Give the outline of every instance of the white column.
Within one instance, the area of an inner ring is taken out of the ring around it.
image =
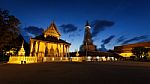
[[[67,45],[65,45],[66,51],[65,49],[66,53],[66,57],[68,57],[67,49]]]
[[[35,47],[35,54],[34,52],[35,56],[37,56],[38,44],[38,42],[36,40]]]
[[[40,50],[40,41],[38,41],[37,44],[37,56],[39,56],[39,54],[40,54],[40,57],[42,53],[40,53],[39,52]]]
[[[34,41],[30,40],[30,56],[32,56],[33,48],[33,42]]]
[[[63,58],[64,56],[64,43],[63,45]]]
[[[45,56],[46,46],[48,49],[47,44],[45,41],[45,50],[43,51],[44,53],[44,58]],[[47,49],[47,51],[48,51],[48,50]]]
[[[61,43],[59,49],[60,53],[59,51],[60,57],[62,57],[61,51],[62,53],[61,48]]]
[[[70,56],[69,51],[69,46],[67,46],[67,55]]]

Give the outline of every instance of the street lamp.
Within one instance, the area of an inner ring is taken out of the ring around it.
[[[86,44],[86,56],[85,59],[87,56],[87,41]]]

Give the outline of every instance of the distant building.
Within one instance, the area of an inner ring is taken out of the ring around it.
[[[61,39],[60,38],[61,35],[57,29],[57,28],[54,22],[52,22],[48,28],[44,31],[42,35],[38,36],[34,37],[36,38],[31,38],[30,41],[30,56],[37,56],[38,58],[49,57],[67,57],[69,50],[69,48],[71,44]]]
[[[90,29],[91,28],[88,22],[88,20],[85,26],[85,30],[83,43],[80,47],[80,51],[96,51],[97,50],[95,44],[94,46],[91,34]]]
[[[115,52],[116,52],[120,55],[124,57],[129,58],[131,56],[133,56],[132,49],[136,47],[141,47],[150,48],[150,42],[139,42],[141,43],[130,44],[119,46],[115,46],[114,48]],[[149,55],[150,57],[150,53],[149,51]]]

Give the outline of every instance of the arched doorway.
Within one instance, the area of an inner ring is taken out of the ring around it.
[[[53,47],[51,47],[50,52],[50,57],[54,57],[54,51]]]

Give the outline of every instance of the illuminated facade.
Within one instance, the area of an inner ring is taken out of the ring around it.
[[[118,54],[124,57],[128,57],[127,58],[131,56],[133,56],[132,49],[136,47],[141,47],[150,48],[150,42],[141,42],[139,43],[131,44],[119,46],[115,46],[114,49],[117,53],[120,53]],[[150,52],[148,52],[148,53],[150,57]]]
[[[60,38],[61,35],[60,34],[58,31],[56,26],[54,22],[52,22],[48,28],[44,31],[42,35],[38,36],[34,37],[36,38],[31,38],[30,41],[30,56],[34,56],[38,57],[38,60],[41,61],[42,61],[44,57],[66,57],[68,56],[69,48],[71,44],[61,39]]]

